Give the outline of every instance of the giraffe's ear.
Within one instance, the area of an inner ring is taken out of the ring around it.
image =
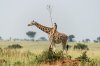
[[[56,24],[56,22],[53,23]]]

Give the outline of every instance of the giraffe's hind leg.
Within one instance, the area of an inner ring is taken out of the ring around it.
[[[63,50],[67,53],[68,49],[68,43],[67,42],[68,38],[69,37],[65,36],[62,42],[63,46]]]
[[[67,41],[63,42],[62,41],[63,51],[65,53],[67,53],[68,49],[68,45],[67,43],[66,45]]]
[[[67,53],[67,51],[66,44],[62,44],[63,48],[63,52],[66,53]]]

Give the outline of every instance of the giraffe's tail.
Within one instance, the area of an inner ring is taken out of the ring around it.
[[[66,46],[67,52],[69,48],[69,47],[68,43]]]

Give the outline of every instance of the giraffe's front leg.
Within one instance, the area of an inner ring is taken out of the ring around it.
[[[49,51],[54,51],[55,53],[55,42],[52,40],[54,40],[54,36],[50,35],[49,38],[50,43],[51,43],[49,47]]]
[[[55,43],[51,43],[49,47],[49,51],[51,51],[55,52],[56,48],[55,47]]]
[[[52,44],[50,44],[49,49],[49,51],[53,51]]]
[[[53,50],[55,53],[56,48],[55,43],[51,44],[53,45]]]

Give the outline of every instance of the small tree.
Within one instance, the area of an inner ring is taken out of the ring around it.
[[[2,37],[0,35],[0,40],[2,40]]]
[[[94,43],[98,43],[98,41],[96,40],[94,40]]]
[[[85,42],[90,42],[90,39],[86,38],[88,39],[85,39]]]
[[[80,43],[77,43],[77,45],[74,45],[73,49],[76,50],[74,49],[85,50],[89,50],[88,46],[84,44]]]
[[[97,37],[97,41],[100,42],[100,37]]]
[[[69,35],[69,37],[68,38],[70,42],[73,42],[73,38],[75,38],[75,36],[73,35]]]
[[[46,41],[48,40],[44,37],[40,37],[39,40]]]
[[[36,34],[36,32],[31,31],[27,31],[29,32],[26,32],[26,35],[31,38],[32,38],[33,41]]]

